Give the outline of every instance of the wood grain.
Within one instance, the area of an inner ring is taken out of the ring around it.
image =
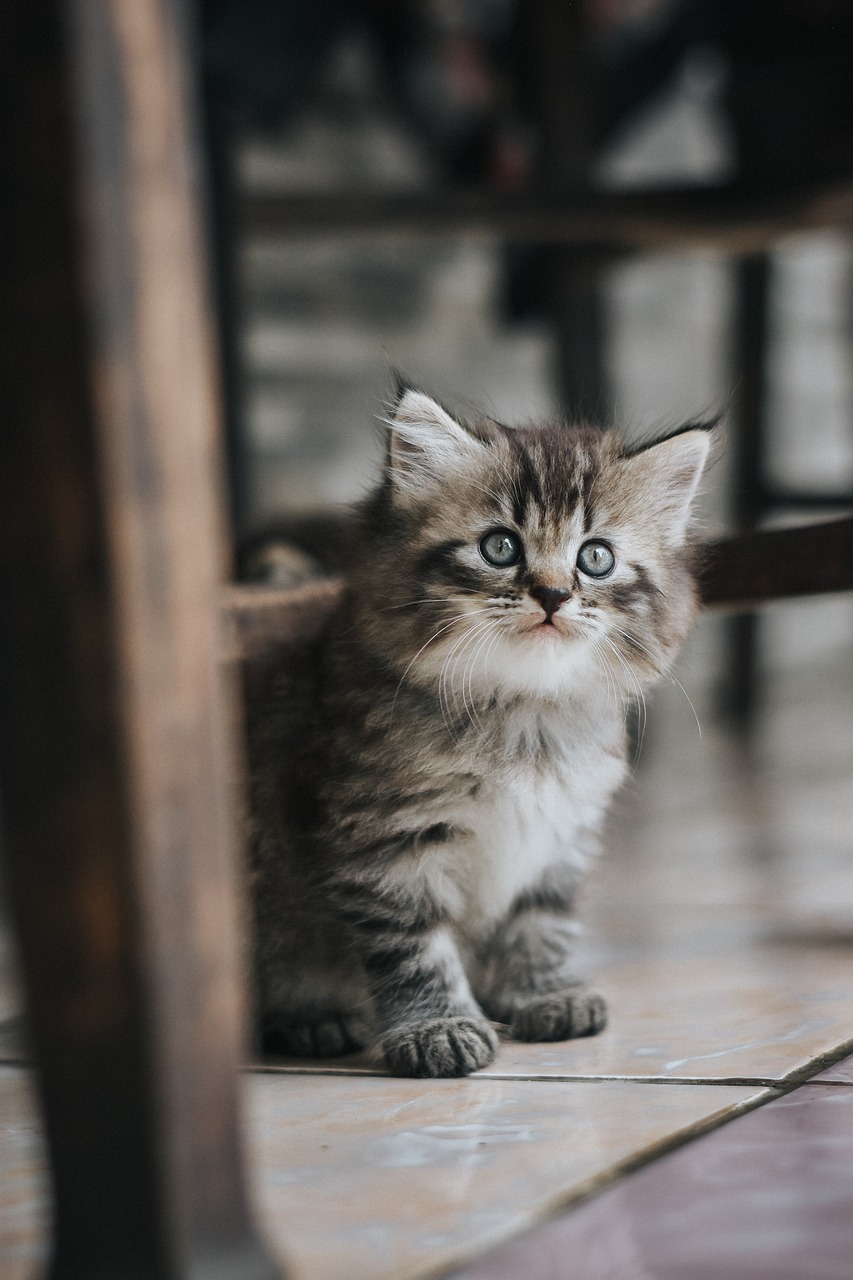
[[[8,877],[18,928],[56,1194],[52,1278],[114,1277],[118,1280],[270,1280],[279,1273],[254,1234],[244,1194],[236,1083],[244,1046],[243,975],[239,959],[232,706],[219,661],[218,595],[225,567],[215,365],[206,295],[185,6],[177,0],[37,0],[0,6],[4,220],[0,336],[4,428],[0,435],[0,569],[3,693],[0,748]]]
[[[718,609],[741,610],[776,600],[853,590],[853,516],[786,528],[762,530],[709,542],[704,547],[700,586],[704,605]]]

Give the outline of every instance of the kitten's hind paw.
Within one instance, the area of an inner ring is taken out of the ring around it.
[[[494,1058],[497,1047],[497,1038],[489,1023],[472,1017],[443,1017],[401,1027],[388,1032],[380,1041],[379,1046],[389,1071],[395,1075],[410,1077],[454,1077],[466,1075],[488,1065]]]
[[[305,1057],[332,1057],[352,1053],[364,1047],[365,1039],[355,1021],[341,1017],[329,1017],[312,1022],[276,1022],[265,1027],[262,1036],[262,1049],[264,1054]]]
[[[529,999],[517,1005],[510,1021],[510,1032],[515,1039],[528,1042],[558,1041],[598,1034],[607,1024],[606,1002],[599,995],[574,987]]]

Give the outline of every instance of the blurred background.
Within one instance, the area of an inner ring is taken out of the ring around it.
[[[719,254],[636,253],[405,234],[289,235],[286,223],[242,216],[254,201],[299,196],[430,195],[449,188],[492,192],[703,187],[769,192],[850,176],[853,165],[853,16],[844,0],[593,0],[584,6],[545,0],[323,0],[319,3],[212,0],[203,8],[205,98],[213,182],[220,313],[227,379],[232,501],[239,538],[283,514],[359,498],[374,475],[382,444],[377,423],[395,368],[462,411],[476,405],[509,422],[564,413],[615,423],[630,433],[725,410],[728,447],[706,479],[703,519],[706,530],[830,513],[853,496],[853,386],[851,382],[852,257],[847,236],[835,233],[798,236],[746,261]],[[844,596],[765,609],[762,619],[706,620],[687,659],[692,690],[716,690],[712,704],[749,735],[768,678],[849,652],[852,606]],[[743,404],[743,387],[758,376],[758,400]]]

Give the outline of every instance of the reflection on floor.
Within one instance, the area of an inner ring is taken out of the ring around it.
[[[607,853],[587,893],[585,965],[609,999],[612,1026],[597,1039],[550,1046],[504,1045],[493,1067],[466,1081],[414,1082],[389,1079],[364,1059],[329,1064],[257,1063],[245,1073],[247,1123],[256,1199],[266,1232],[291,1265],[294,1280],[397,1280],[469,1267],[465,1277],[608,1280],[801,1280],[849,1275],[851,1194],[845,1182],[853,1151],[853,1067],[840,1061],[853,1050],[853,810],[850,658],[837,651],[772,691],[756,745],[748,754],[736,748],[696,699],[703,735],[677,685],[663,691],[645,737],[642,760],[612,822]],[[0,1055],[0,1274],[22,1280],[44,1254],[48,1215],[42,1152],[26,1068],[10,1033]],[[504,1243],[546,1219],[551,1220],[520,1240]]]
[[[653,1164],[572,1212],[561,1216],[458,1273],[456,1280],[558,1280],[579,1274],[586,1280],[795,1280],[849,1280],[853,1255],[850,1172],[853,1155],[853,1087],[828,1083],[822,1075],[800,1089]]]

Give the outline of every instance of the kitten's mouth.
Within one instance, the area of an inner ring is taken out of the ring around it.
[[[564,639],[572,639],[575,633],[572,625],[563,618],[545,617],[533,621],[520,629],[523,634],[557,637]]]

